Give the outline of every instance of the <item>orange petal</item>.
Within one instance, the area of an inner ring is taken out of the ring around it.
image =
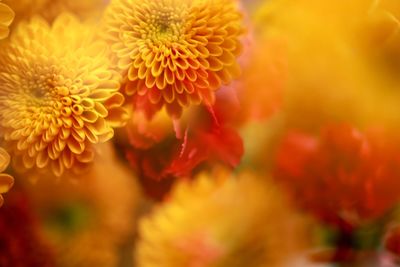
[[[5,150],[2,148],[0,148],[0,172],[1,172],[5,171],[8,166],[10,162],[10,157],[6,150]]]
[[[14,183],[14,179],[11,175],[5,174],[1,173],[3,174],[0,174],[0,194],[8,192],[13,185]]]

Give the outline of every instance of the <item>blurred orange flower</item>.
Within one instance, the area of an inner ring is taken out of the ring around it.
[[[390,210],[400,199],[398,192],[400,184],[400,155],[398,154],[399,142],[380,131],[373,131],[364,133],[348,125],[332,125],[323,128],[318,138],[301,132],[291,131],[285,136],[278,149],[274,172],[276,179],[284,185],[297,204],[323,221],[340,227],[346,225],[354,228],[364,223],[378,218]]]
[[[152,214],[142,219],[139,223],[139,241],[135,254],[136,263],[141,267],[155,266],[178,267],[235,266],[239,267],[276,266],[293,253],[303,241],[298,231],[300,228],[295,213],[291,212],[285,200],[273,186],[249,173],[243,173],[236,177],[232,177],[228,172],[217,170],[210,174],[202,174],[192,181],[183,181],[179,182],[169,200],[154,209]]]
[[[119,254],[119,248],[133,237],[135,225],[135,216],[140,200],[140,193],[134,176],[131,171],[120,162],[115,154],[110,142],[99,147],[100,154],[89,173],[79,176],[73,176],[55,183],[53,179],[40,179],[36,184],[26,183],[26,188],[32,200],[32,209],[38,214],[43,234],[54,251],[56,256],[57,266],[65,267],[69,266],[80,267],[96,266],[101,267],[113,267],[118,266]]]
[[[182,109],[191,105],[203,103],[207,105],[212,105],[214,101],[214,92],[224,84],[228,84],[240,74],[239,66],[236,58],[240,55],[242,47],[240,37],[243,33],[242,17],[236,0],[192,0],[169,0],[163,1],[153,0],[145,2],[134,0],[117,0],[111,2],[105,16],[105,37],[109,43],[118,68],[124,77],[124,93],[133,96],[134,107],[143,109],[150,118],[154,108],[158,110],[165,106],[169,115],[176,118],[181,116]]]
[[[57,176],[61,176],[65,171],[70,170],[78,172],[82,171],[92,162],[95,155],[93,144],[104,142],[113,137],[113,127],[122,126],[128,114],[122,107],[125,98],[119,92],[119,76],[110,69],[110,63],[107,57],[105,44],[95,39],[93,27],[82,23],[73,15],[63,14],[51,26],[45,21],[39,18],[34,18],[28,23],[21,23],[8,42],[2,45],[0,49],[0,126],[6,146],[12,155],[16,171],[24,171],[29,169],[49,171]]]
[[[269,118],[282,108],[283,97],[283,93],[288,81],[288,64],[287,45],[285,41],[274,36],[270,36],[265,33],[265,24],[254,25],[252,40],[249,40],[249,44],[244,59],[243,75],[239,81],[233,86],[236,87],[238,101],[240,104],[240,111],[239,116],[236,120],[242,123],[252,121],[263,121]]]

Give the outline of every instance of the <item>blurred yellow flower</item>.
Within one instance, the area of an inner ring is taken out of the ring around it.
[[[16,170],[21,171],[32,169],[50,170],[55,176],[61,176],[66,170],[81,171],[91,163],[95,155],[93,144],[104,142],[113,137],[113,127],[121,126],[127,114],[122,107],[125,98],[119,92],[119,75],[110,70],[110,63],[107,57],[105,44],[94,38],[95,31],[93,27],[81,23],[72,15],[64,14],[57,19],[51,27],[41,18],[34,18],[28,23],[21,23],[7,43],[0,47],[0,129],[5,142],[12,155]]]
[[[6,38],[9,34],[9,27],[11,24],[14,18],[14,14],[15,15],[12,9],[8,6],[3,3],[1,3],[1,0],[0,1],[0,40]]]
[[[119,254],[119,248],[133,237],[135,225],[135,215],[140,199],[139,189],[132,172],[121,163],[116,156],[111,143],[100,145],[100,154],[90,172],[82,176],[74,176],[56,183],[51,179],[40,179],[37,184],[24,183],[33,202],[34,210],[39,216],[44,236],[56,254],[57,266],[62,267],[86,267],[90,266],[103,267],[111,267],[118,266]],[[75,183],[70,182],[75,179]]]
[[[8,153],[2,148],[0,148],[0,207],[2,206],[4,201],[2,196],[1,194],[8,192],[11,187],[13,186],[14,182],[14,181],[13,177],[7,174],[3,173],[5,171],[8,166],[10,161],[10,157]]]
[[[229,173],[219,170],[211,175],[202,174],[193,182],[183,181],[178,184],[169,201],[158,207],[150,215],[139,222],[139,241],[136,251],[136,257],[137,265],[143,267],[157,266],[172,267],[203,267],[210,266],[217,267],[278,266],[285,258],[290,256],[296,247],[302,242],[299,233],[298,220],[278,191],[269,184],[259,180],[250,173],[244,173],[237,177],[230,177]]]
[[[302,0],[296,1],[277,0],[264,2],[255,16],[256,25],[269,25],[262,30],[270,37],[280,39],[287,44],[288,80],[284,90],[284,100],[283,109],[288,123],[296,127],[315,129],[332,120],[355,123],[363,126],[372,123],[392,125],[400,125],[398,100],[400,96],[399,86],[400,54],[399,22],[400,6],[398,1],[388,0],[356,0],[352,1],[340,0],[334,1]]]
[[[146,109],[166,107],[169,115],[176,117],[181,116],[182,108],[194,104],[204,103],[210,105],[214,100],[214,92],[224,84],[228,84],[239,75],[240,69],[236,58],[240,55],[242,48],[240,37],[243,33],[243,26],[242,17],[236,0],[154,0],[148,1],[126,0],[113,0],[107,10],[104,22],[106,39],[109,43],[118,68],[123,75],[125,84],[124,91],[127,95],[133,95],[134,105]]]

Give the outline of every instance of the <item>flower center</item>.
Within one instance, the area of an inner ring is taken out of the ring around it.
[[[69,95],[69,89],[72,83],[71,81],[67,80],[54,69],[43,67],[40,71],[34,72],[26,72],[25,80],[22,84],[25,106],[31,113],[52,114],[66,104],[62,100]]]
[[[26,85],[24,89],[27,99],[29,103],[27,104],[34,106],[44,106],[48,105],[49,98],[51,98],[51,94],[54,89],[51,83],[49,83],[49,74],[40,75],[42,74],[35,74],[37,75],[28,76],[27,79]]]
[[[181,6],[179,7],[167,5],[161,2],[155,2],[157,3],[152,3],[150,8],[151,12],[148,12],[145,16],[145,32],[144,37],[155,45],[158,46],[163,45],[170,46],[172,42],[176,42],[180,40],[184,32],[184,19],[186,15],[187,11],[185,6]]]
[[[38,88],[34,88],[32,91],[32,95],[37,99],[42,99],[44,98],[46,94],[42,88],[37,87]]]

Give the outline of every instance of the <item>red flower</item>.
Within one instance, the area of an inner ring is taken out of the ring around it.
[[[392,253],[397,256],[400,256],[400,227],[398,226],[397,225],[394,229],[390,230],[387,237],[385,241],[385,246],[386,250]]]
[[[217,127],[208,131],[200,131],[196,134],[195,138],[187,142],[179,155],[175,154],[174,159],[164,173],[180,176],[188,176],[194,168],[201,163],[207,161],[218,161],[223,162],[233,167],[239,164],[243,151],[242,140],[235,130],[228,128],[219,128]]]
[[[163,121],[158,116],[152,119],[158,121],[157,125],[152,124],[145,120],[143,120],[144,116],[138,120],[136,115],[136,121],[137,125],[128,124],[128,135],[131,147],[126,150],[126,155],[132,166],[138,173],[144,187],[148,194],[153,197],[158,199],[164,197],[171,187],[175,179],[179,177],[188,177],[200,167],[210,164],[224,164],[233,167],[239,164],[244,151],[242,139],[234,128],[230,126],[229,122],[231,115],[227,116],[221,111],[219,100],[210,110],[205,107],[199,107],[191,113],[191,117],[188,123],[184,125],[182,130],[174,129],[171,125],[169,130]],[[176,131],[181,133],[176,135]]]
[[[380,133],[363,133],[347,125],[333,125],[323,129],[319,138],[295,131],[288,133],[284,138],[277,152],[274,174],[287,188],[296,202],[303,208],[313,213],[322,221],[340,226],[347,225],[357,226],[364,221],[374,219],[382,215],[395,205],[400,199],[399,189],[400,185],[400,155],[395,141]]]
[[[32,213],[29,201],[23,193],[13,189],[7,196],[7,201],[0,210],[0,266],[5,267],[51,267],[55,266],[53,256],[39,237],[37,222]]]

